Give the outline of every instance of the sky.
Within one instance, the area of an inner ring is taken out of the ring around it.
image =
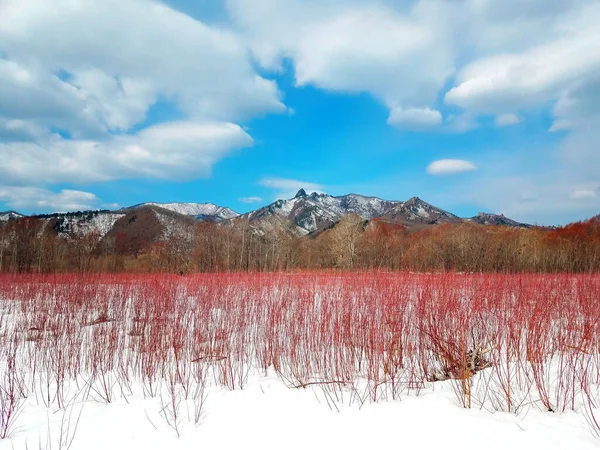
[[[600,3],[596,0],[266,0],[3,0],[0,4],[0,211],[12,209],[25,214],[86,209],[114,209],[144,202],[210,202],[244,212],[292,195],[300,188],[337,195],[356,193],[403,201],[414,196],[466,218],[484,210],[527,222],[555,226],[600,214],[600,26]]]

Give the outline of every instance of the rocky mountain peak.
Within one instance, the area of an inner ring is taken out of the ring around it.
[[[306,192],[302,187],[296,194],[294,198],[303,198],[307,197],[307,193]]]

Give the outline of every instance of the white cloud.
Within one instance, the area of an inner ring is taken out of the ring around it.
[[[445,102],[462,108],[473,124],[477,123],[476,116],[482,114],[501,115],[506,112],[541,107],[560,98],[566,89],[598,72],[600,53],[597,43],[600,39],[600,5],[592,0],[566,2],[559,0],[457,0],[450,2],[431,0],[416,0],[408,2],[341,0],[229,0],[227,4],[239,32],[247,39],[255,57],[265,68],[279,70],[285,57],[293,63],[297,85],[313,85],[323,89],[355,93],[367,91],[390,108],[390,124],[402,126],[404,116],[412,127],[415,115],[401,112],[435,110],[439,95],[444,93],[447,81],[455,76],[456,84],[445,95]],[[438,117],[420,115],[417,125],[438,124]],[[474,126],[448,126],[452,131],[467,131]]]
[[[294,197],[300,189],[304,189],[309,194],[313,192],[323,192],[324,186],[320,184],[292,179],[276,178],[264,178],[258,182],[261,185],[278,191],[275,196],[276,199],[288,199]]]
[[[56,192],[47,189],[31,187],[20,187],[0,186],[0,201],[4,202],[12,208],[18,211],[29,210],[36,212],[60,211],[61,212],[94,209],[99,199],[92,193],[75,190],[64,189]]]
[[[61,0],[4,0],[0,10],[0,108],[0,117],[36,121],[38,125],[62,127],[83,138],[108,130],[121,130],[141,121],[156,98],[167,98],[190,119],[230,121],[285,109],[275,83],[258,75],[252,66],[247,49],[265,69],[280,70],[285,59],[292,61],[297,84],[344,92],[372,94],[390,109],[390,125],[414,127],[438,125],[437,102],[449,79],[456,77],[457,84],[444,95],[447,103],[461,107],[469,114],[494,114],[537,107],[563,98],[576,84],[598,73],[600,54],[598,50],[600,7],[594,0],[567,2],[559,0],[457,0],[450,2],[434,0],[415,0],[408,2],[341,0],[227,0],[232,23],[213,27],[152,0],[107,0],[102,2]],[[557,106],[556,129],[571,127],[578,114]],[[473,127],[454,127],[454,131],[465,131]],[[64,70],[69,76],[56,76]]]
[[[240,126],[229,123],[210,123],[183,121],[161,124],[146,128],[136,135],[125,135],[115,136],[103,141],[83,140],[71,140],[53,137],[40,144],[24,142],[0,143],[0,177],[6,183],[19,184],[59,183],[64,182],[82,183],[127,178],[156,178],[182,180],[209,176],[213,164],[236,148],[251,146],[254,141]]]
[[[0,140],[13,141],[27,141],[41,137],[39,136],[47,135],[48,131],[34,122],[32,121],[27,121],[16,119],[8,119],[0,117]]]
[[[504,113],[506,114],[501,114],[496,116],[494,122],[495,120],[495,125],[498,127],[504,127],[513,125],[517,124],[521,122],[521,118],[515,114],[511,113]]]
[[[248,197],[244,197],[240,198],[239,199],[240,202],[250,204],[255,203],[259,203],[263,201],[264,200],[260,197],[256,196],[252,196]]]
[[[421,8],[395,9],[391,3],[329,0],[229,0],[228,5],[237,27],[248,42],[257,60],[266,68],[276,70],[280,68],[284,59],[289,58],[294,66],[297,86],[312,85],[323,89],[354,93],[369,92],[391,109],[425,110],[435,101],[439,91],[453,71],[455,50],[445,31],[445,25],[440,22],[449,9],[439,2],[437,9]],[[430,116],[427,123],[432,124]]]
[[[390,109],[389,124],[416,128],[436,126],[441,122],[436,104],[449,79],[456,75],[457,84],[445,94],[446,102],[461,107],[471,114],[495,114],[543,105],[561,98],[575,84],[598,72],[600,61],[598,21],[600,8],[595,1],[527,0],[498,2],[494,0],[415,0],[408,2],[341,0],[227,0],[227,7],[233,22],[216,28],[151,0],[129,0],[83,1],[5,0],[0,7],[0,46],[5,58],[0,57],[0,117],[36,121],[43,126],[56,126],[85,137],[108,130],[122,130],[142,121],[149,107],[159,98],[166,98],[191,119],[230,121],[285,109],[275,83],[256,74],[248,55],[248,48],[262,67],[278,71],[286,58],[293,63],[297,84],[344,92],[372,94]],[[555,129],[569,127],[573,119],[561,118]],[[454,127],[454,131],[465,131],[473,127]],[[69,76],[56,76],[64,70]]]
[[[435,161],[429,164],[426,170],[430,175],[448,175],[471,171],[473,171],[477,169],[476,165],[470,161],[455,159],[444,159]]]
[[[125,76],[114,77],[95,67],[87,67],[82,69],[74,69],[69,83],[77,89],[77,93],[86,110],[87,114],[110,130],[127,130],[137,123],[142,122],[150,105],[156,101],[157,91],[150,80],[142,79],[135,79]]]
[[[442,122],[442,117],[439,111],[428,108],[410,108],[404,109],[400,107],[391,108],[389,119],[388,117],[388,124],[396,126],[403,129],[414,130],[421,130],[435,128],[440,126]]]
[[[68,130],[76,136],[87,136],[112,130],[124,130],[143,120],[149,107],[160,97],[175,103],[178,109],[193,120],[209,120],[230,121],[285,109],[275,83],[259,76],[253,68],[246,48],[235,34],[221,27],[211,27],[153,0],[106,0],[101,2],[61,0],[49,2],[42,0],[6,0],[0,3],[0,56],[0,99],[0,117],[34,121],[46,127],[53,126]]]
[[[587,189],[579,189],[572,192],[570,197],[573,199],[595,199],[597,196],[597,190]]]
[[[600,5],[596,2],[574,2],[572,11],[560,15],[561,20],[555,20],[548,23],[547,38],[546,42],[535,42],[532,46],[526,43],[509,51],[497,51],[473,60],[460,70],[457,77],[457,85],[448,91],[445,96],[445,102],[477,113],[494,114],[509,110],[538,108],[563,96],[566,91],[585,80],[596,75],[600,69],[600,49],[597,44],[600,40],[600,28],[596,25],[600,19]]]

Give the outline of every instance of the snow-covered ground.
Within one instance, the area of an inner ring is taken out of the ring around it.
[[[265,377],[254,373],[243,390],[231,391],[220,388],[208,388],[202,419],[198,426],[194,422],[194,406],[192,401],[181,402],[180,437],[160,413],[169,397],[144,398],[141,387],[134,387],[133,393],[108,404],[89,400],[81,402],[74,398],[71,404],[62,409],[55,407],[46,408],[28,401],[10,438],[0,442],[0,448],[15,449],[49,449],[68,448],[72,450],[119,449],[254,449],[357,449],[384,448],[456,449],[475,448],[498,449],[561,449],[597,449],[600,442],[591,435],[589,425],[581,414],[566,413],[559,416],[530,407],[518,415],[473,409],[467,410],[458,406],[450,382],[438,383],[432,388],[396,401],[360,404],[349,394],[336,400],[321,387],[314,386],[303,389],[290,389],[275,375]]]

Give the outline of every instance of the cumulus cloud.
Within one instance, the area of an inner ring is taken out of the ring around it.
[[[435,112],[424,113],[436,99],[439,91],[453,71],[455,51],[440,22],[448,11],[444,4],[438,3],[439,8],[435,9],[417,7],[409,10],[398,10],[390,3],[329,0],[228,0],[228,6],[236,26],[249,42],[254,55],[262,66],[272,70],[280,69],[285,58],[293,62],[297,86],[312,85],[323,89],[354,93],[368,92],[391,109],[391,123],[398,126],[404,116],[411,125],[415,119],[419,125],[439,121]],[[414,118],[420,110],[420,117]],[[405,108],[409,112],[401,113]]]
[[[419,0],[408,2],[362,2],[354,0],[228,0],[227,4],[237,29],[247,40],[254,55],[262,66],[272,70],[280,69],[285,58],[293,63],[297,85],[310,85],[341,92],[368,92],[390,108],[389,124],[397,126],[410,125],[437,125],[440,121],[436,114],[423,112],[439,110],[436,104],[441,93],[447,104],[461,108],[474,124],[476,115],[498,115],[499,124],[514,124],[514,117],[501,117],[505,112],[540,107],[557,100],[575,84],[597,73],[600,61],[599,35],[600,5],[592,0],[565,2],[558,0],[497,1],[493,0],[458,0],[450,2]],[[469,131],[473,126],[449,126],[453,131]],[[447,82],[452,79],[456,81],[446,93]]]
[[[183,180],[209,176],[214,163],[234,149],[252,145],[252,139],[240,126],[230,123],[181,121],[161,124],[146,128],[135,135],[118,135],[102,141],[64,139],[58,136],[53,137],[40,144],[27,142],[0,143],[0,177],[6,183],[16,184],[39,183],[59,183],[63,182],[84,183],[126,178],[156,178],[176,180]]]
[[[276,178],[263,178],[258,182],[262,186],[277,190],[275,197],[277,199],[288,199],[293,197],[300,189],[304,189],[307,193],[316,192],[323,192],[324,186],[320,184],[292,179]]]
[[[433,175],[448,175],[471,171],[476,170],[476,165],[470,161],[455,159],[444,159],[440,160],[434,161],[428,165],[426,170],[428,174]]]
[[[555,20],[548,23],[545,42],[536,42],[532,45],[524,43],[521,48],[484,55],[471,61],[458,72],[456,85],[445,94],[445,102],[468,110],[483,114],[496,114],[508,110],[536,108],[558,99],[576,86],[597,75],[600,64],[600,50],[597,44],[600,39],[600,30],[597,26],[600,15],[600,5],[593,2],[574,2],[571,10],[561,16],[553,16]]]
[[[25,120],[36,120],[38,124],[66,129],[74,135],[86,136],[111,130],[126,130],[143,120],[150,106],[160,97],[168,98],[186,115],[195,120],[215,120],[228,121],[285,110],[280,93],[275,83],[258,75],[253,68],[245,46],[235,34],[222,28],[212,27],[152,0],[108,0],[100,2],[60,0],[49,2],[42,0],[5,0],[0,5],[0,81],[0,117]]]
[[[248,55],[248,46],[258,64],[271,71],[281,70],[286,60],[292,61],[296,83],[342,92],[370,93],[390,109],[389,124],[408,128],[437,125],[440,121],[438,100],[447,88],[448,79],[457,81],[445,95],[446,103],[460,107],[470,114],[495,114],[541,106],[568,96],[557,109],[556,130],[571,127],[577,115],[568,99],[575,85],[598,73],[600,54],[598,49],[600,6],[593,0],[570,2],[555,0],[458,0],[450,2],[419,0],[404,2],[341,0],[227,0],[231,23],[216,28],[151,0],[109,0],[101,2],[83,1],[5,0],[0,7],[0,52],[0,117],[29,120],[70,130],[73,134],[84,136],[107,130],[124,130],[143,120],[149,107],[159,98],[169,99],[189,118],[230,121],[285,109],[276,83],[257,74]],[[455,127],[456,132],[471,129]]]
[[[504,114],[500,114],[495,117],[494,121],[496,126],[499,127],[504,127],[513,125],[517,124],[521,122],[521,118],[515,114],[511,113],[506,113]]]
[[[47,189],[31,187],[20,187],[0,186],[0,201],[4,202],[10,207],[18,211],[29,210],[36,212],[58,211],[63,212],[69,211],[94,209],[99,200],[94,194],[82,191],[65,189],[55,192]]]
[[[256,196],[252,196],[248,197],[245,197],[239,198],[239,201],[243,203],[250,204],[255,203],[259,203],[263,201],[264,200],[260,197]]]

